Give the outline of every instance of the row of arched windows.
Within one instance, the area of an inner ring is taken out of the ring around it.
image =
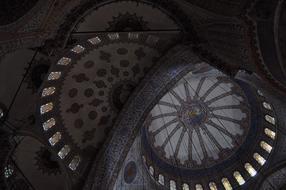
[[[56,126],[56,119],[52,117],[42,123],[42,127],[45,132]],[[51,146],[54,146],[62,140],[62,136],[61,132],[55,132],[48,140]],[[47,113],[48,113],[54,109],[54,106],[53,102],[49,102],[40,106],[40,113],[43,115]],[[76,154],[72,159],[68,165],[71,170],[75,171],[77,168],[81,160],[80,156]],[[59,158],[61,159],[65,159],[67,155],[71,152],[71,149],[69,145],[64,145],[57,154],[58,154]],[[56,91],[56,87],[52,86],[43,89],[41,94],[42,98],[44,98],[53,95]],[[61,79],[60,78],[62,74],[60,71],[53,71],[52,73],[51,71],[47,78],[48,81],[55,81],[59,79]],[[71,58],[63,57],[57,62],[57,65],[64,66],[68,66],[71,62]],[[81,53],[86,49],[80,45],[77,45],[71,49],[71,51],[77,54]]]

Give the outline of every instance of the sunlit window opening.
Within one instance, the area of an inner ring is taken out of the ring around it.
[[[269,153],[272,151],[272,146],[271,146],[267,143],[265,141],[261,141],[260,144],[260,145],[263,149]]]
[[[42,92],[42,97],[50,96],[51,95],[55,93],[56,88],[54,87],[47,87],[49,88],[44,88]]]
[[[237,181],[239,185],[241,185],[245,184],[245,181],[241,174],[237,171],[235,171],[233,175],[236,180]]]
[[[251,175],[249,176],[253,176],[252,177],[256,175],[257,173],[257,172],[252,166],[250,163],[246,163],[245,166],[246,171]]]
[[[149,168],[150,175],[153,176],[154,174],[154,169],[151,165]]]
[[[183,185],[183,190],[189,190],[189,185],[185,183]]]
[[[274,140],[276,135],[277,134],[273,131],[267,128],[266,127],[264,131],[267,136]]]
[[[70,163],[69,166],[70,169],[74,171],[76,170],[79,164],[81,159],[80,158],[79,156],[74,156],[74,157]]]
[[[67,156],[70,151],[70,147],[67,145],[66,145],[58,152],[58,156],[62,159],[63,159]]]
[[[210,190],[218,190],[216,184],[214,182],[210,182],[209,185]]]
[[[224,185],[225,190],[232,190],[232,187],[228,179],[227,178],[223,178],[222,181],[223,187]]]
[[[263,106],[265,109],[272,110],[272,108],[270,104],[266,102],[263,102]]]
[[[66,57],[62,57],[57,63],[59,65],[64,65],[65,66],[70,64],[71,60],[71,59]]]
[[[55,126],[56,122],[57,121],[53,118],[48,119],[47,121],[43,123],[43,127],[44,131],[47,131],[54,126]]]
[[[162,185],[164,185],[164,176],[161,174],[159,174],[158,182]]]
[[[203,190],[203,188],[201,184],[196,184],[196,187],[195,185],[196,190]]]
[[[59,142],[61,138],[61,133],[60,132],[56,132],[53,136],[49,138],[49,143],[53,146]]]
[[[54,80],[56,80],[60,78],[61,74],[61,72],[51,72],[48,77],[48,79],[49,81]]]
[[[85,49],[84,47],[80,45],[76,45],[75,47],[71,49],[71,51],[78,54],[83,52]]]
[[[100,43],[101,41],[102,40],[98,37],[93,37],[95,38],[88,39],[88,43],[89,41],[92,45],[96,45]]]
[[[128,33],[128,38],[132,40],[137,40],[139,38],[139,34],[137,33],[132,32]]]
[[[109,34],[108,35],[109,39],[111,40],[115,40],[119,39],[120,35],[119,37],[119,33],[111,33]]]
[[[257,153],[253,153],[255,154],[253,156],[256,161],[262,166],[264,165],[266,161],[262,156]]]
[[[267,115],[265,115],[265,120],[270,123],[274,125],[275,125],[275,118],[271,116]]]
[[[44,114],[51,111],[53,108],[53,103],[51,102],[46,104],[45,104],[40,107],[40,113],[43,114]]]
[[[170,190],[176,190],[176,182],[174,180],[170,180]]]

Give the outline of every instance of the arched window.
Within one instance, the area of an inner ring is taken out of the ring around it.
[[[275,125],[275,118],[269,115],[265,115],[265,120],[270,123],[274,125]]]
[[[60,132],[56,132],[53,136],[49,138],[49,143],[53,146],[59,142],[61,138],[61,133]]]
[[[54,118],[50,118],[50,119],[45,122],[44,122],[42,126],[43,126],[44,131],[47,131],[54,126],[55,126],[56,122]]]
[[[98,37],[96,37],[88,39],[88,42],[92,44],[92,45],[96,45],[100,43],[101,41],[102,40]]]
[[[214,182],[210,182],[209,185],[210,190],[218,190],[216,184]]]
[[[5,178],[8,178],[13,175],[14,170],[12,166],[13,165],[8,164],[10,165],[5,166],[4,170],[4,174]]]
[[[162,185],[164,185],[164,176],[161,174],[159,174],[158,182]]]
[[[245,182],[245,180],[244,179],[238,171],[235,171],[233,174],[234,178],[235,178],[239,185],[243,185]]]
[[[69,166],[70,169],[74,171],[76,170],[80,162],[81,161],[80,156],[76,155],[78,156],[74,156],[74,157],[70,163]]]
[[[128,33],[128,38],[131,40],[137,40],[139,38],[139,34],[137,33],[132,32]]]
[[[144,155],[142,157],[144,163],[146,163],[146,159]]]
[[[56,80],[60,78],[61,74],[61,72],[51,72],[48,77],[48,79],[49,81],[54,80]]]
[[[54,87],[47,87],[49,88],[44,88],[42,92],[42,97],[50,96],[51,95],[55,93],[56,88]]]
[[[46,104],[45,104],[40,107],[40,113],[43,114],[44,114],[52,110],[53,108],[53,104],[54,103],[50,102]]]
[[[69,64],[71,61],[71,59],[66,57],[62,57],[57,63],[59,65],[65,65],[65,66]]]
[[[271,146],[267,143],[265,141],[261,141],[260,144],[260,145],[263,149],[269,153],[272,151],[272,146]]]
[[[170,190],[176,190],[176,182],[174,180],[170,180]]]
[[[253,153],[255,154],[253,156],[256,161],[262,166],[264,165],[266,161],[262,156],[257,153]]]
[[[246,163],[245,166],[246,171],[251,175],[249,176],[253,176],[252,177],[256,175],[257,173],[257,172],[252,166],[250,163]]]
[[[4,112],[3,109],[0,108],[0,119],[4,116]]]
[[[201,184],[196,184],[195,188],[196,186],[196,190],[203,190],[203,188]]]
[[[260,96],[264,96],[262,92],[259,90],[257,90],[257,92]]]
[[[63,159],[67,156],[70,151],[70,147],[67,145],[66,145],[58,152],[58,156],[62,159]]]
[[[151,176],[154,176],[154,169],[151,165],[149,168],[149,171]]]
[[[228,179],[227,178],[223,178],[222,181],[223,187],[224,185],[225,190],[232,190],[232,187]]]
[[[77,45],[71,49],[71,51],[78,54],[83,52],[85,49],[84,47],[80,45]]]
[[[120,38],[119,33],[109,33],[108,36],[110,40],[116,40]]]
[[[189,190],[189,185],[185,183],[183,185],[183,190]]]
[[[277,134],[273,131],[267,128],[266,127],[264,131],[267,136],[274,140],[276,135]]]
[[[263,106],[265,109],[272,110],[272,108],[270,104],[266,102],[263,102]]]

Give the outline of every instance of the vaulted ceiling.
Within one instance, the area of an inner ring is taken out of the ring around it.
[[[286,75],[285,71],[286,51],[285,35],[286,25],[286,2],[282,0],[168,0],[164,1],[156,0],[109,1],[105,0],[37,0],[25,1],[11,0],[0,2],[0,121],[1,135],[0,146],[4,148],[0,156],[2,177],[0,183],[3,188],[26,189],[141,189],[148,187],[152,189],[175,189],[192,189],[211,189],[210,182],[216,184],[218,188],[229,189],[224,185],[228,183],[234,188],[280,189],[286,182],[279,176],[283,175],[285,162],[285,111]],[[253,143],[247,154],[240,162],[246,165],[246,159],[250,159],[257,164],[253,155],[257,153],[267,161],[263,166],[251,163],[258,173],[258,177],[254,178],[236,162],[232,165],[227,163],[239,152],[243,154],[246,147],[244,142]],[[272,136],[275,132],[276,136],[265,143],[273,148],[271,153],[252,152],[261,144],[265,135]],[[203,177],[198,173],[194,182],[188,180],[194,175],[191,171],[195,169],[202,170],[211,167],[208,177]],[[211,177],[216,165],[225,165],[224,176]],[[239,170],[247,186],[240,186],[231,172]],[[174,174],[166,169],[164,164],[175,165]],[[185,128],[186,124],[194,127],[194,132],[190,135],[191,127]],[[224,131],[224,126],[230,126]],[[192,152],[196,147],[198,152]]]

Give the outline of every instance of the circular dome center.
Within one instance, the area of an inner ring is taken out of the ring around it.
[[[191,103],[187,103],[183,105],[180,111],[179,116],[179,117],[181,121],[184,125],[186,127],[195,127],[201,125],[205,120],[207,116],[207,112],[206,109],[201,103],[197,102],[193,102]]]

